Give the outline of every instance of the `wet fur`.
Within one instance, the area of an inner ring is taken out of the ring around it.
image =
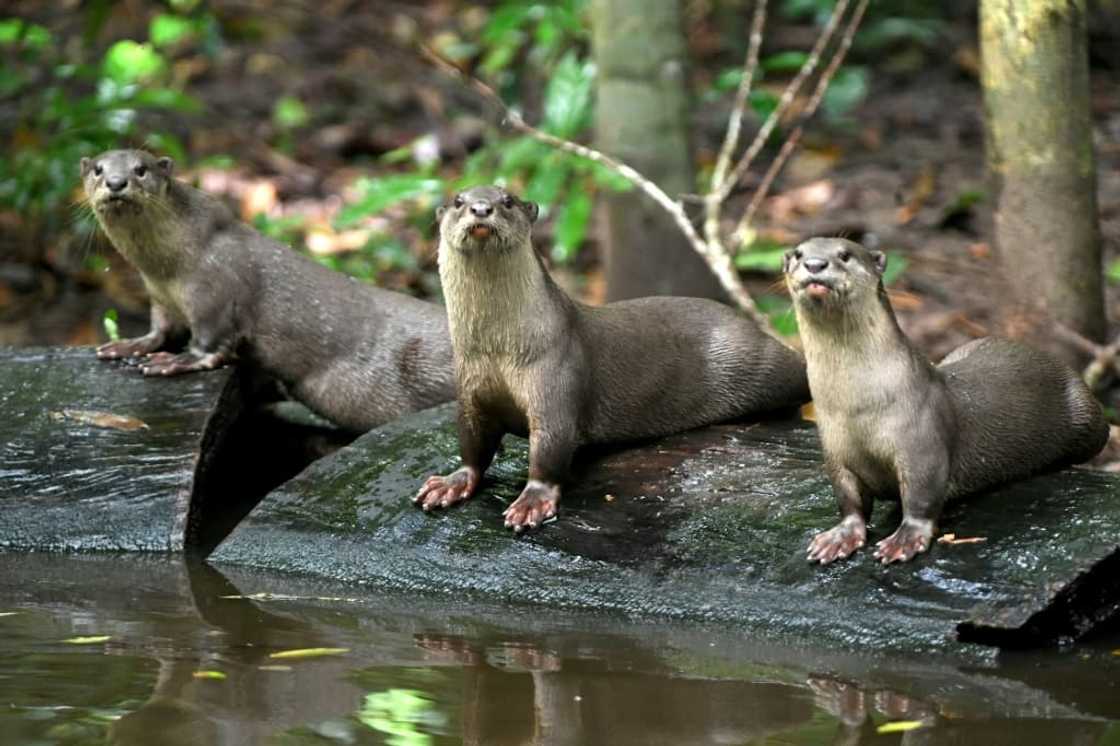
[[[807,360],[810,385],[827,465],[845,518],[870,518],[871,497],[902,497],[905,521],[926,522],[935,531],[944,501],[1092,458],[1108,440],[1108,425],[1096,400],[1074,371],[1048,353],[1009,340],[986,337],[959,348],[935,366],[912,346],[899,327],[881,283],[882,256],[844,239],[811,239],[786,256],[786,280],[793,297]],[[812,279],[832,286],[824,297],[814,297],[806,288]],[[824,259],[829,265],[814,275],[805,262]]]
[[[154,325],[161,314],[171,326],[191,331],[190,349],[198,354],[215,353],[253,365],[281,381],[294,398],[341,427],[362,431],[400,416],[454,398],[452,356],[444,309],[402,294],[378,289],[331,270],[240,223],[222,202],[173,178],[155,157],[142,151],[113,151],[83,162],[83,183],[97,219],[116,248],[140,271],[152,296]],[[117,171],[131,178],[126,193],[131,201],[116,207],[109,200],[104,178]],[[143,163],[154,178],[137,179],[133,169]],[[96,164],[105,172],[99,177],[93,173]]]

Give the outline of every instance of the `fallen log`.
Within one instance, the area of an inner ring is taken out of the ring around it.
[[[90,348],[0,349],[0,547],[46,551],[179,551],[186,545],[204,552],[212,548],[265,493],[296,473],[316,457],[352,438],[331,428],[300,422],[266,405],[265,388],[244,371],[232,368],[165,379],[146,378],[128,364],[99,361]]]
[[[212,562],[315,575],[346,582],[509,602],[744,625],[777,640],[871,651],[965,651],[970,641],[1010,647],[1041,645],[1084,636],[1116,616],[1120,595],[1117,568],[1120,537],[1120,477],[1076,468],[1018,483],[950,508],[942,530],[955,534],[957,543],[940,544],[912,563],[883,567],[867,552],[825,568],[807,563],[803,555],[810,536],[835,522],[835,501],[823,471],[816,431],[810,423],[785,421],[715,426],[632,447],[582,453],[558,520],[519,538],[502,527],[500,512],[516,496],[526,477],[526,442],[510,437],[477,498],[445,513],[424,514],[409,503],[424,476],[453,469],[457,453],[452,407],[445,406],[405,418],[371,432],[311,467],[267,496],[214,553]],[[885,536],[899,521],[897,507],[879,502],[871,538]]]

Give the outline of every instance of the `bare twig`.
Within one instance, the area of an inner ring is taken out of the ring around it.
[[[841,37],[837,48],[818,80],[812,96],[799,117],[798,124],[786,139],[777,155],[762,179],[733,234],[733,245],[739,245],[744,241],[754,217],[762,202],[766,197],[773,182],[798,144],[803,133],[804,124],[815,114],[832,79],[849,51],[855,33],[869,4],[869,0],[860,0],[849,20]]]
[[[758,62],[763,30],[766,18],[767,0],[755,0],[747,52],[740,80],[729,118],[727,130],[712,173],[710,193],[705,201],[705,219],[704,228],[705,238],[710,245],[722,245],[719,235],[719,223],[722,200],[714,198],[720,186],[724,183],[735,151],[739,143],[742,122],[749,100],[749,96]]]
[[[430,48],[421,46],[423,54],[440,68],[456,76],[500,108],[508,124],[515,129],[554,147],[603,165],[625,178],[640,189],[670,214],[691,245],[708,264],[724,289],[738,306],[768,332],[775,336],[768,319],[758,308],[738,276],[731,256],[720,246],[711,246],[702,239],[680,202],[673,199],[656,184],[625,163],[590,147],[569,141],[538,129],[526,122],[522,116],[508,107],[494,89],[482,81],[468,74]]]
[[[766,119],[745,153],[735,165],[729,176],[724,182],[713,189],[719,201],[724,201],[737,183],[741,180],[760,151],[804,82],[815,70],[820,60],[821,55],[831,40],[848,5],[849,0],[837,0],[834,10],[801,68],[784,90],[774,110]]]
[[[1063,341],[1086,354],[1092,358],[1082,373],[1082,378],[1091,390],[1095,390],[1103,377],[1111,369],[1115,374],[1120,374],[1120,336],[1110,343],[1102,345],[1087,338],[1060,322],[1054,321],[1051,326],[1054,334]]]

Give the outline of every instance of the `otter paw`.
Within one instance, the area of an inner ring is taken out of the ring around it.
[[[413,499],[414,503],[418,505],[425,511],[429,511],[436,507],[447,508],[472,496],[478,484],[480,475],[477,470],[472,467],[462,467],[451,474],[444,476],[434,475],[429,477]]]
[[[176,354],[165,352],[158,352],[148,356],[139,366],[144,376],[171,376],[185,373],[215,369],[225,364],[225,360],[221,354],[217,353],[198,354],[191,352]]]
[[[553,485],[535,480],[530,480],[518,498],[503,513],[505,527],[510,528],[519,533],[528,528],[537,528],[542,522],[557,515],[560,490],[559,485]]]
[[[114,360],[140,357],[153,352],[159,345],[159,340],[150,336],[115,341],[104,344],[96,348],[96,354],[99,359]]]
[[[927,551],[930,546],[934,532],[934,527],[931,521],[908,518],[904,518],[903,522],[893,534],[878,543],[874,555],[878,559],[884,564],[889,564],[894,562],[909,561],[918,554]]]
[[[807,552],[807,559],[811,562],[818,562],[823,565],[849,556],[866,543],[866,522],[860,517],[848,517],[829,530],[816,535],[810,543]]]

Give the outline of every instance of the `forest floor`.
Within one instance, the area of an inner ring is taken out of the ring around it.
[[[204,102],[203,118],[163,124],[178,129],[193,157],[230,153],[234,166],[189,168],[185,175],[210,191],[226,195],[246,219],[261,211],[275,221],[298,215],[295,242],[317,253],[344,252],[361,246],[361,239],[330,228],[330,221],[350,195],[355,178],[393,171],[380,157],[429,134],[437,145],[441,174],[457,174],[466,153],[485,135],[490,113],[482,102],[409,51],[401,40],[444,33],[465,23],[446,4],[430,3],[423,10],[392,2],[385,12],[332,17],[329,3],[316,13],[281,4],[272,30],[251,43],[230,44],[219,57],[187,70],[189,91]],[[905,270],[891,284],[891,295],[905,332],[935,360],[968,340],[995,330],[997,264],[992,244],[992,199],[985,173],[981,98],[975,37],[971,29],[955,28],[946,49],[902,50],[895,59],[861,61],[871,69],[869,94],[840,122],[816,121],[764,204],[757,226],[762,239],[786,246],[811,235],[843,235],[875,245]],[[137,278],[101,242],[79,233],[50,237],[35,262],[0,259],[0,344],[93,344],[102,337],[101,316],[108,307],[120,309],[125,334],[145,326],[144,301]],[[1106,267],[1120,255],[1120,81],[1116,68],[1094,67],[1092,99],[1099,185],[1098,198]],[[409,220],[404,211],[391,210],[365,228],[395,231],[417,261],[379,274],[378,283],[426,296],[439,292],[434,276],[434,221]],[[592,303],[603,297],[594,230],[575,264],[557,270],[564,284]],[[273,105],[280,96],[295,93],[315,114],[312,126],[283,148],[277,147]],[[694,124],[698,165],[710,165],[723,132],[727,103],[697,105]],[[727,60],[711,50],[702,28],[690,37],[697,81],[703,86]],[[773,292],[777,275],[756,274],[746,278],[753,291]],[[87,271],[89,247],[103,255],[112,271]],[[1109,287],[1109,319],[1120,319],[1120,295]],[[541,245],[549,242],[548,222],[536,234]],[[778,29],[778,39],[799,34],[797,29]],[[20,220],[17,216],[0,214],[0,226]],[[732,200],[747,200],[751,184]]]

